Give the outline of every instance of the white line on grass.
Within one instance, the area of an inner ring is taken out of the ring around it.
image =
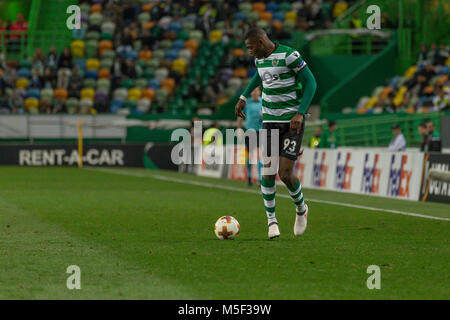
[[[112,169],[86,167],[85,169],[96,171],[121,175],[132,176],[143,178],[151,178],[161,180],[194,185],[234,191],[245,192],[255,194],[260,194],[260,192],[254,190],[234,187],[215,184],[204,182],[192,181],[164,176],[157,174],[144,174],[122,170]],[[445,221],[450,221],[450,218],[432,216],[409,212],[364,206],[347,203],[308,198],[304,200],[308,201],[347,207],[362,209],[373,211],[379,211],[402,215]],[[289,198],[290,200],[290,196],[285,194],[277,194],[276,197]]]

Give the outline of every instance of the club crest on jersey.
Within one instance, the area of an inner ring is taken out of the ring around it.
[[[275,66],[277,66],[279,62],[279,60],[275,59],[272,60],[272,65]]]

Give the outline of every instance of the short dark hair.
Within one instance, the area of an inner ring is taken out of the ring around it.
[[[426,127],[426,123],[424,122],[421,123],[417,126],[424,128]]]
[[[328,124],[328,128],[330,128],[335,125],[336,125],[336,121],[329,121]]]
[[[255,40],[260,39],[266,36],[267,35],[263,28],[256,27],[251,29],[246,33],[245,38],[245,40],[249,39],[251,40]]]

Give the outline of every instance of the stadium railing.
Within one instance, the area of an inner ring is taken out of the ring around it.
[[[408,147],[419,145],[422,139],[418,133],[417,126],[426,119],[434,120],[436,126],[436,130],[440,131],[440,119],[443,113],[435,112],[437,113],[419,114],[400,114],[360,116],[338,120],[337,139],[340,146],[355,146],[378,147],[386,147],[392,139],[392,125],[399,124],[407,142]],[[318,125],[325,126],[323,121],[322,123],[310,124],[305,131],[304,139],[305,143],[310,139],[315,129]],[[339,115],[335,115],[337,116],[328,120],[337,120]]]

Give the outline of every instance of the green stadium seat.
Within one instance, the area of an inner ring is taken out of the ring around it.
[[[252,12],[252,4],[247,2],[242,2],[244,3],[239,4],[239,11],[243,12],[243,13],[247,14],[251,12]]]
[[[279,11],[288,12],[286,11],[291,11],[292,7],[291,8],[291,3],[287,2],[283,2],[279,4]]]
[[[110,69],[112,66],[114,62],[114,60],[110,58],[102,58],[100,61],[100,69]]]
[[[92,26],[98,25],[99,27],[102,24],[103,20],[103,15],[99,13],[93,13],[89,16],[88,21],[89,19],[89,24]]]
[[[100,89],[105,89],[109,90],[111,86],[111,80],[109,79],[100,79],[98,80],[97,81],[97,88]]]
[[[97,84],[96,80],[88,78],[89,79],[84,79],[83,82],[83,87],[88,88],[96,89],[94,88],[96,88],[96,84]]]
[[[143,78],[140,78],[136,79],[135,85],[136,87],[141,89],[142,90],[146,88],[147,87],[147,83],[148,83],[147,79]]]
[[[153,58],[148,61],[147,62],[147,67],[153,68],[155,69],[159,67],[161,59],[153,57]]]
[[[151,17],[149,13],[147,12],[143,12],[138,15],[138,21],[141,23],[145,23],[150,21],[151,19]]]
[[[120,86],[121,88],[125,88],[129,89],[134,87],[134,82],[133,80],[129,78],[126,78],[121,81]]]
[[[86,33],[85,39],[86,41],[91,40],[97,40],[97,42],[100,38],[100,33],[97,31],[90,31]]]
[[[164,59],[165,55],[165,50],[159,49],[152,51],[152,59],[156,59],[160,60]]]
[[[115,51],[113,50],[104,50],[102,53],[101,58],[103,59],[107,58],[110,59],[114,59],[115,57]]]

